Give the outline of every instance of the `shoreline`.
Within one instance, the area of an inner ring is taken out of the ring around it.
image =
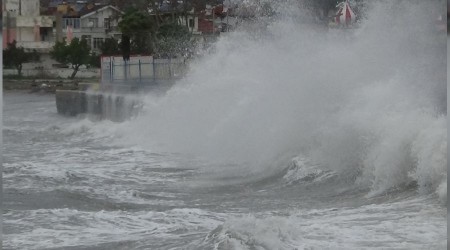
[[[58,90],[81,90],[84,88],[81,86],[100,82],[100,79],[38,79],[3,79],[3,84],[2,88],[4,92],[17,91],[27,91],[30,93],[39,92],[54,93]]]

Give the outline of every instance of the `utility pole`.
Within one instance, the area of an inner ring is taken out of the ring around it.
[[[212,6],[212,30],[214,35],[215,33],[215,20],[214,16],[215,12],[215,6]]]
[[[11,25],[10,14],[8,10],[6,10],[6,42],[9,43],[10,41],[10,31]]]
[[[55,16],[56,16],[56,28],[55,26],[56,32],[56,40],[57,42],[61,42],[63,41],[62,28],[62,13],[57,12]]]
[[[227,32],[229,32],[229,20],[228,22],[229,12],[231,4],[230,0],[228,0],[227,13],[227,17],[226,21],[227,25]]]

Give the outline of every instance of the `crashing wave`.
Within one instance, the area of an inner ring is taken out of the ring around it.
[[[295,157],[292,161],[290,165],[287,169],[286,173],[283,177],[287,184],[307,183],[323,181],[336,175],[336,172],[329,170],[325,170],[321,169],[318,165],[314,165],[306,159],[299,157]]]

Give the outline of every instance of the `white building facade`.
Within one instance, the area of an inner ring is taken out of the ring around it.
[[[105,40],[107,38],[114,38],[118,41],[121,37],[121,33],[118,26],[122,12],[118,9],[110,5],[104,6],[94,6],[89,9],[83,9],[78,16],[64,16],[62,20],[62,28],[64,32],[64,36],[66,39],[69,32],[73,32],[73,38],[86,39],[91,48],[95,52],[100,52],[101,45]]]

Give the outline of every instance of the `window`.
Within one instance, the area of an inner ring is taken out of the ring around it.
[[[189,27],[193,28],[194,26],[194,19],[189,19]]]
[[[68,27],[69,26],[70,26],[74,29],[79,29],[80,27],[80,19],[78,18],[63,18],[63,27],[64,29]]]
[[[94,38],[93,41],[93,48],[96,49],[101,49],[102,43],[103,45],[104,39],[102,38]]]
[[[80,27],[80,20],[81,19],[78,18],[74,19],[74,27],[75,29],[79,29]]]
[[[89,18],[88,21],[88,27],[93,28],[97,28],[98,26],[98,18]]]
[[[106,29],[110,29],[111,27],[111,22],[110,18],[104,18],[104,28]]]

